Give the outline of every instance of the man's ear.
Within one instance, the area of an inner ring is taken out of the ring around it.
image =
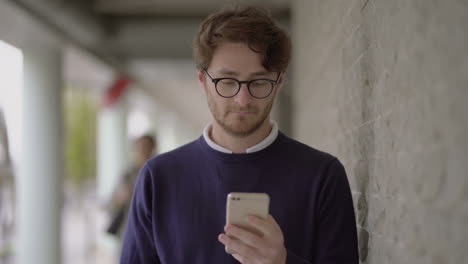
[[[197,70],[197,75],[200,86],[200,87],[204,88],[204,84],[205,78],[204,74],[201,70]]]
[[[206,84],[205,81],[206,77],[203,71],[199,70],[197,70],[198,83],[200,88],[206,92],[207,92],[206,88]]]

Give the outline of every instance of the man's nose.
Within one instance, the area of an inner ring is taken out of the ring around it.
[[[235,103],[236,101],[239,105],[243,106],[247,105],[252,102],[253,98],[248,90],[247,84],[246,83],[242,83],[240,89],[240,90],[236,96],[234,97]]]

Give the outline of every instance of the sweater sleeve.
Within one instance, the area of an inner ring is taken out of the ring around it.
[[[338,160],[334,159],[331,163],[321,182],[319,197],[318,224],[317,229],[316,246],[314,254],[315,258],[313,261],[305,259],[288,250],[287,255],[286,264],[359,264],[356,224],[352,199],[350,188],[344,168]]]
[[[141,264],[152,263],[156,264],[160,263],[155,244],[153,235],[152,216],[152,204],[153,190],[151,172],[146,164],[141,171],[136,184],[131,204],[128,222],[124,239],[120,261],[121,264]]]
[[[356,223],[351,192],[349,184],[345,170],[342,164],[335,158],[331,163],[325,176],[321,182],[318,204],[318,222],[314,264],[355,264],[359,263]]]

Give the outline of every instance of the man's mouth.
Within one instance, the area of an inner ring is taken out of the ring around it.
[[[232,113],[244,115],[253,114],[253,112],[241,111],[235,111]]]
[[[242,115],[251,115],[256,113],[254,111],[238,110],[231,110],[230,112],[235,114]]]

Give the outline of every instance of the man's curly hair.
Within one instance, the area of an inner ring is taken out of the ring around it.
[[[211,61],[214,52],[218,45],[223,41],[232,42],[238,42],[247,44],[251,50],[262,55],[262,64],[267,71],[276,72],[280,72],[285,71],[289,63],[291,55],[291,43],[290,38],[284,30],[277,26],[269,12],[263,8],[248,6],[250,7],[232,7],[223,9],[208,16],[199,27],[199,31],[193,41],[193,54],[196,65],[199,70],[207,69]]]

